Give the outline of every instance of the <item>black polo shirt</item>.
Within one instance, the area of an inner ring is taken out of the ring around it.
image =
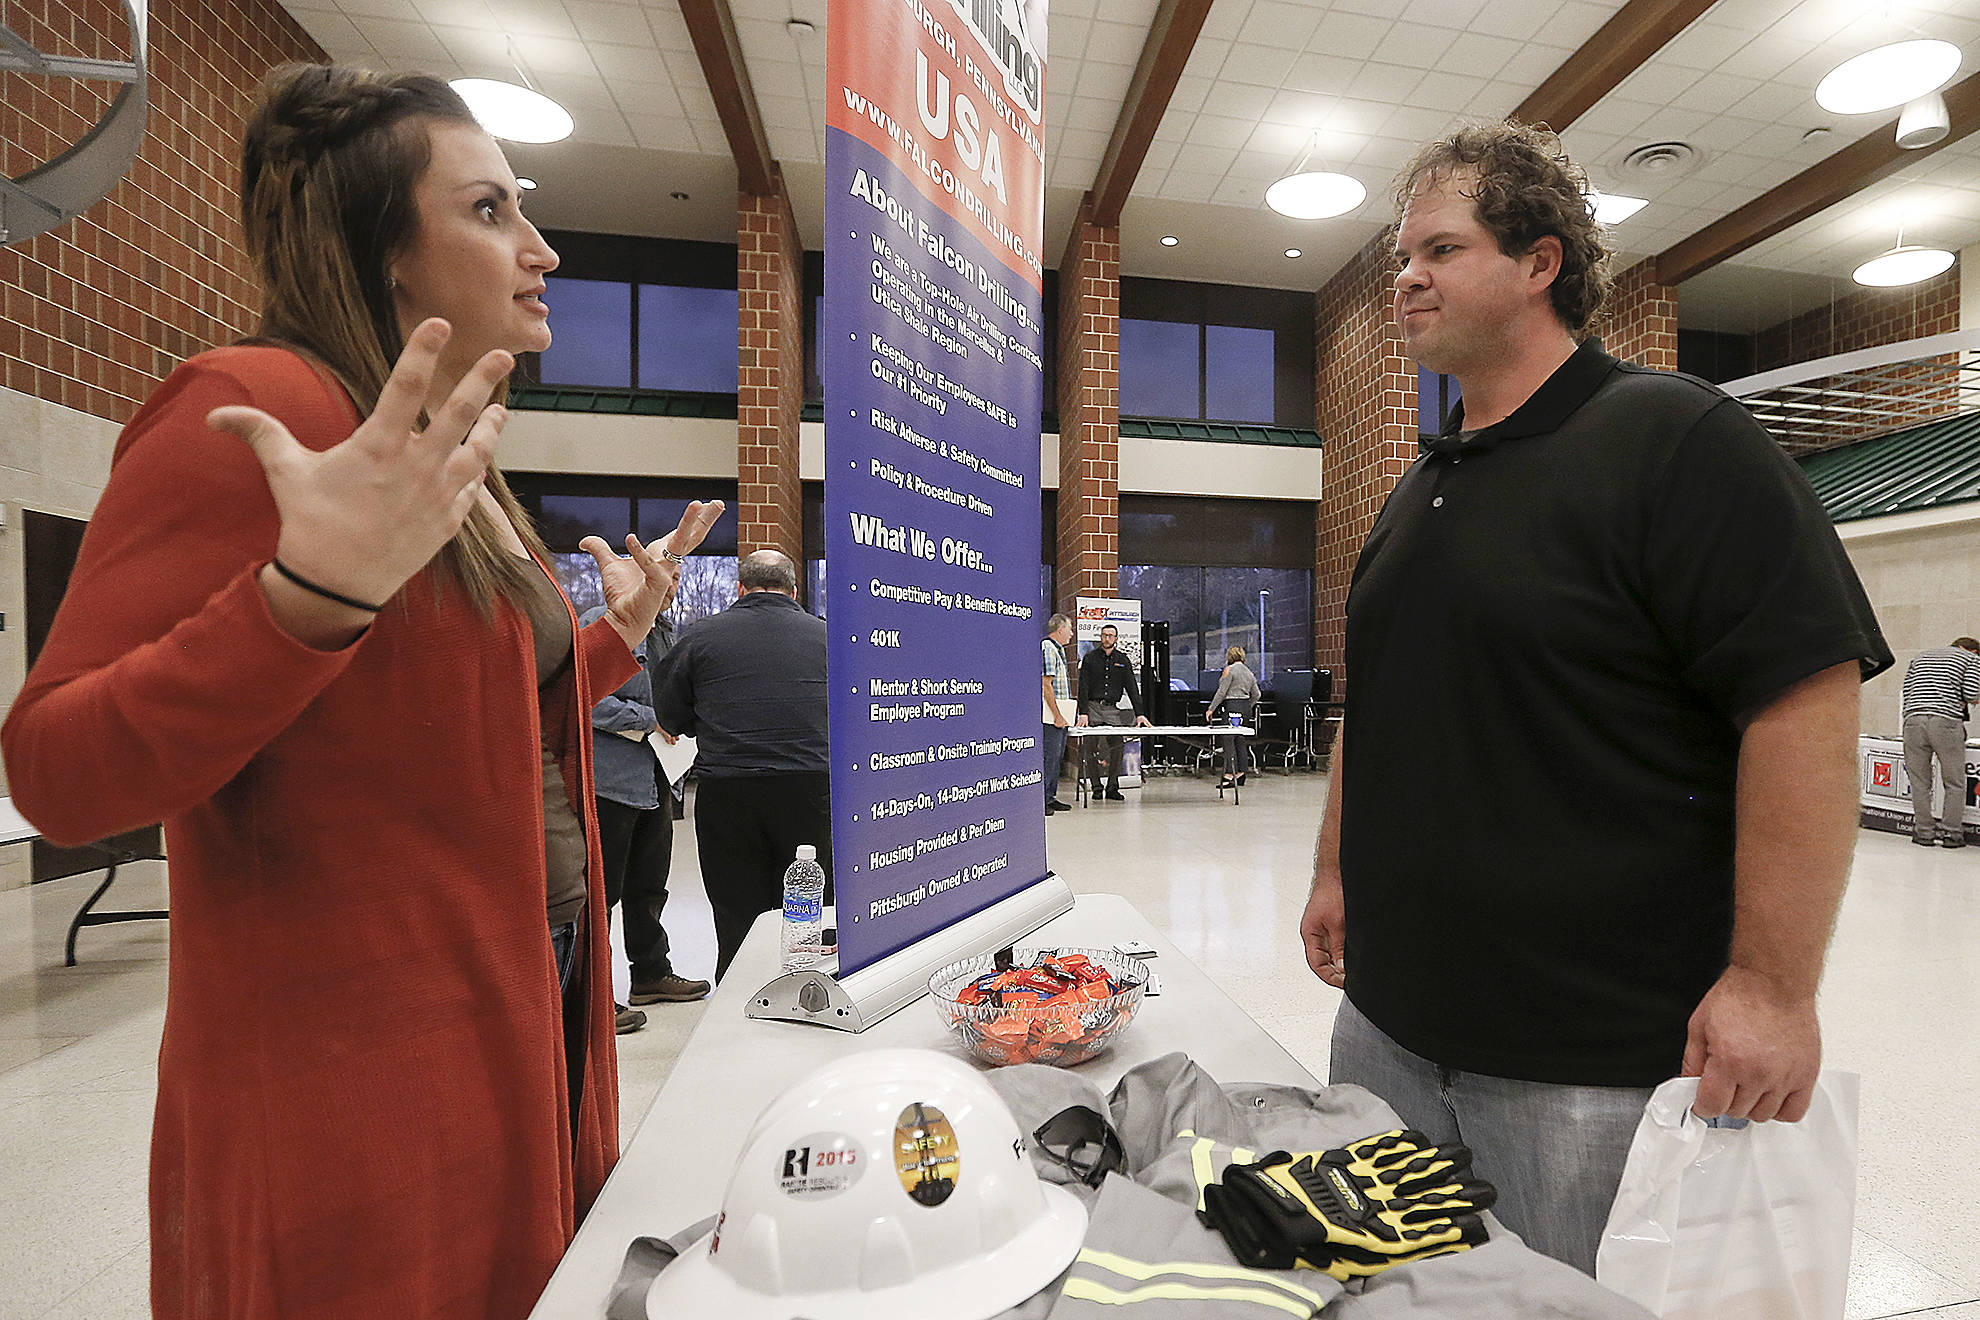
[[[1350,998],[1404,1048],[1450,1067],[1531,1081],[1650,1086],[1678,1072],[1689,1015],[1726,965],[1732,926],[1734,799],[1741,722],[1797,680],[1851,659],[1870,677],[1893,663],[1858,579],[1805,477],[1740,405],[1705,381],[1617,362],[1589,340],[1509,419],[1466,435],[1460,417],[1405,473],[1384,506],[1355,567],[1347,623],[1349,761],[1341,806]]]
[[[1082,702],[1097,702],[1110,707],[1117,706],[1123,694],[1127,696],[1132,710],[1138,716],[1144,713],[1135,673],[1135,666],[1124,650],[1117,646],[1111,654],[1096,644],[1081,660],[1079,667],[1079,697]]]
[[[746,593],[726,610],[688,626],[654,672],[654,704],[659,726],[675,734],[697,736],[696,766],[703,777],[726,778],[759,775],[828,773],[827,690],[827,642],[824,622],[804,610],[793,598],[771,590]]]

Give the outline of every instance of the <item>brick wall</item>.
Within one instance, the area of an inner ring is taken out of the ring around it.
[[[1961,303],[1961,265],[1957,261],[1949,270],[1925,282],[1894,289],[1862,289],[1761,331],[1755,338],[1756,372],[1830,356],[1959,330]],[[1797,402],[1835,405],[1836,411],[1825,416],[1821,424],[1784,431],[1779,435],[1786,450],[1798,454],[1830,448],[1913,424],[1902,418],[1868,417],[1858,424],[1849,420],[1858,404],[1852,396],[1802,395]],[[1958,389],[1946,371],[1954,359],[1949,354],[1926,366],[1892,365],[1877,387],[1924,416],[1955,412],[1958,406]]]
[[[1655,283],[1653,276],[1654,262],[1645,260],[1617,276],[1607,308],[1596,325],[1608,352],[1619,359],[1663,370],[1677,370],[1677,308],[1675,287]]]
[[[1056,595],[1059,609],[1071,614],[1074,597],[1118,595],[1119,304],[1120,242],[1118,226],[1092,225],[1087,204],[1083,203],[1059,268],[1058,408],[1060,425]]]
[[[788,195],[779,176],[776,195],[740,194],[738,206],[738,550],[743,556],[759,549],[776,549],[802,564],[799,435],[804,365],[801,310],[802,248]]]
[[[268,70],[283,62],[326,58],[280,6],[267,0],[163,0],[150,11],[151,105],[143,147],[131,170],[109,196],[68,225],[0,250],[0,386],[121,423],[159,380],[186,356],[249,333],[258,313],[258,293],[246,260],[236,216],[240,135],[255,87]],[[11,178],[51,159],[88,132],[109,103],[108,85],[14,74],[0,77],[0,165]],[[6,6],[6,23],[44,53],[121,61],[130,58],[128,27],[120,6],[105,0],[19,0]]]
[[[1756,372],[1827,356],[1960,329],[1961,267],[1957,261],[1949,270],[1925,282],[1893,289],[1862,289],[1759,332],[1755,337]]]
[[[1354,563],[1386,496],[1418,452],[1415,365],[1406,358],[1390,314],[1389,236],[1383,233],[1366,245],[1318,292],[1316,299],[1316,423],[1326,445],[1325,485],[1319,509],[1316,574],[1315,665],[1334,671],[1336,699],[1345,694],[1345,606]]]

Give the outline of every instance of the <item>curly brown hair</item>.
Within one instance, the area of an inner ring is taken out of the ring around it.
[[[1596,319],[1611,289],[1610,249],[1586,199],[1588,176],[1567,155],[1557,135],[1546,126],[1509,121],[1466,123],[1447,136],[1425,144],[1397,176],[1393,205],[1398,220],[1416,194],[1461,172],[1469,177],[1457,190],[1474,201],[1481,221],[1507,256],[1528,254],[1540,238],[1554,236],[1562,245],[1561,269],[1550,290],[1554,310],[1570,333],[1581,337]]]

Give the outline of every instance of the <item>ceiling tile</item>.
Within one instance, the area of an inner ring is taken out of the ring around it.
[[[1242,30],[1250,20],[1252,10],[1265,6],[1251,4],[1244,0],[1226,0],[1226,2],[1212,5],[1200,31],[1199,37],[1222,40],[1238,40]]]
[[[1372,56],[1393,25],[1389,20],[1368,15],[1343,12],[1336,10],[1326,14],[1321,20],[1308,44],[1310,50],[1351,59],[1364,59]]]
[[[1209,90],[1214,84],[1212,79],[1185,75],[1179,77],[1174,91],[1171,96],[1168,109],[1171,113],[1179,111],[1192,114],[1201,108],[1205,101]]]
[[[621,111],[628,115],[639,115],[684,118],[685,112],[681,99],[669,82],[638,82],[627,79],[615,79],[610,86]]]
[[[1489,6],[1469,25],[1472,31],[1524,41],[1532,39],[1546,29],[1557,5],[1551,0],[1523,0],[1516,4],[1497,4]]]
[[[1223,63],[1220,76],[1222,81],[1278,89],[1297,56],[1293,49],[1235,43]]]
[[[1464,110],[1486,85],[1486,79],[1443,72],[1432,72],[1423,77],[1411,94],[1414,103],[1425,107],[1453,111]]]
[[[1095,18],[1084,52],[1085,58],[1133,66],[1138,63],[1147,34],[1147,24],[1133,25]]]
[[[396,17],[416,18],[437,26],[475,26],[494,29],[501,25],[485,0],[411,0],[410,4],[400,3]],[[361,12],[378,12],[375,8],[371,8]],[[325,0],[327,4],[336,0]]]
[[[1537,88],[1575,53],[1571,49],[1529,44],[1521,47],[1501,68],[1496,76],[1501,79]]]
[[[680,14],[677,6],[669,5],[644,10],[654,43],[662,49],[692,51],[691,37],[684,19]]]
[[[432,28],[425,23],[381,18],[365,15],[352,19],[360,33],[382,57],[395,63],[447,58],[448,51]]]
[[[1209,114],[1250,119],[1256,121],[1261,118],[1274,99],[1276,93],[1269,88],[1230,82],[1220,82],[1211,87],[1201,109]]]
[[[1460,35],[1460,29],[1398,22],[1378,45],[1371,58],[1385,63],[1412,67],[1420,71],[1433,67]]]
[[[1421,66],[1405,66],[1368,62],[1345,89],[1345,95],[1360,99],[1389,101],[1406,104],[1415,86],[1424,78]]]
[[[1452,125],[1456,117],[1447,111],[1404,106],[1392,113],[1379,129],[1380,135],[1422,142],[1445,133]]]
[[[1326,116],[1338,103],[1338,96],[1286,90],[1276,94],[1261,118],[1267,123],[1293,125],[1306,129],[1317,127],[1322,124]]]
[[[1110,123],[1117,119],[1134,74],[1133,67],[1088,61],[1081,66],[1076,93],[1083,98],[1096,98],[1109,103],[1107,117]]]
[[[609,44],[590,42],[590,54],[599,74],[606,79],[630,78],[651,81],[664,81],[671,85],[672,77],[661,54],[654,47]]]
[[[1399,17],[1404,26],[1423,25],[1457,29],[1465,29],[1484,6],[1483,0],[1408,0]]]
[[[589,0],[565,0],[565,6],[581,38],[589,42],[604,42],[634,45],[648,44],[651,40],[651,32],[643,10],[631,5],[594,3]]]
[[[1296,91],[1340,95],[1362,67],[1360,61],[1332,55],[1308,52],[1298,57],[1284,79],[1284,87]]]
[[[1189,202],[1208,202],[1223,178],[1220,173],[1195,173],[1173,168],[1164,179],[1161,194],[1174,200]]]
[[[1189,143],[1213,146],[1229,149],[1242,145],[1253,131],[1254,125],[1246,120],[1206,115],[1199,115],[1186,136]]]
[[[1320,21],[1321,15],[1314,6],[1279,3],[1274,0],[1260,0],[1250,6],[1249,13],[1236,35],[1237,41],[1275,45],[1297,50],[1307,43]],[[1213,7],[1213,15],[1223,7],[1221,3]]]
[[[1523,48],[1519,41],[1468,31],[1459,36],[1437,63],[1440,68],[1491,78],[1497,76],[1501,68]]]
[[[542,74],[564,73],[596,76],[597,72],[586,44],[574,39],[539,37],[517,40],[516,46],[529,68]]]
[[[503,0],[496,9],[497,22],[507,31],[521,35],[549,37],[575,41],[579,35],[561,4],[551,0],[541,3],[521,3],[517,0]]]

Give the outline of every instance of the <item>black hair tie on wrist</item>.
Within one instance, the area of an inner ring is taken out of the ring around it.
[[[297,586],[315,595],[352,608],[374,614],[381,613],[384,606],[369,604],[325,587],[297,574],[277,558],[270,561],[279,574]]]

